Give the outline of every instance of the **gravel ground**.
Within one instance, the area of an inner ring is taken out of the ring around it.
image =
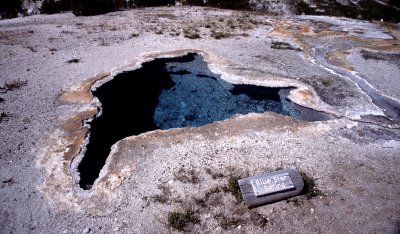
[[[382,76],[374,59],[365,59],[359,54],[362,49],[398,54],[400,50],[396,36],[400,34],[397,26],[326,17],[275,17],[252,13],[191,7],[166,7],[137,9],[90,17],[76,17],[71,14],[43,15],[0,21],[0,115],[0,233],[162,233],[177,232],[168,221],[169,212],[185,212],[198,218],[199,222],[187,225],[183,230],[193,232],[261,233],[265,232],[328,233],[398,233],[400,226],[399,152],[400,138],[399,122],[385,120],[382,110],[353,81],[322,65],[313,56],[312,49],[334,40],[327,62],[336,68],[356,72],[380,92],[398,101],[399,65],[398,60],[382,61],[388,76]],[[331,120],[310,123],[273,113],[240,115],[200,127],[159,130],[125,138],[114,145],[100,176],[91,190],[83,190],[78,187],[76,167],[82,156],[87,129],[81,122],[95,115],[100,104],[90,94],[90,86],[98,87],[119,72],[138,68],[142,62],[158,57],[178,56],[190,52],[200,53],[205,59],[211,71],[227,81],[236,84],[253,84],[274,87],[295,87],[288,96],[293,102],[334,116]],[[315,182],[314,196],[305,195],[250,210],[226,189],[230,178],[257,174],[278,169],[295,167]],[[274,49],[270,46],[273,41],[288,42],[303,51]],[[354,46],[349,49],[341,43],[347,41]]]

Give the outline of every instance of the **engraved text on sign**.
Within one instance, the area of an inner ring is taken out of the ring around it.
[[[251,180],[251,184],[253,188],[254,193],[257,197],[278,192],[289,190],[295,188],[295,187],[289,175],[289,173],[284,173],[280,174]]]

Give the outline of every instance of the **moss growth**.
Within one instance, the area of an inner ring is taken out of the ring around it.
[[[177,230],[182,231],[190,224],[196,224],[200,223],[200,219],[195,215],[193,211],[189,210],[184,211],[186,212],[172,212],[168,213],[168,226]]]

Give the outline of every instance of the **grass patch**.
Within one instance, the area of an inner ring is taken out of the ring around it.
[[[76,58],[74,58],[69,60],[66,62],[70,64],[75,63],[79,63],[80,61],[80,59]]]
[[[230,33],[219,31],[212,31],[211,36],[212,37],[216,39],[221,39],[230,37],[231,35]]]
[[[4,92],[12,91],[17,90],[21,88],[27,84],[27,81],[22,81],[18,79],[19,80],[15,80],[7,82],[2,86],[0,86],[0,90],[4,90]]]
[[[290,50],[301,51],[301,49],[300,48],[296,48],[294,47],[290,44],[286,42],[276,41],[272,41],[271,45],[270,47],[274,49],[286,50]]]
[[[311,199],[315,197],[323,195],[323,194],[320,190],[316,188],[315,179],[309,176],[305,173],[304,172],[300,172],[301,175],[304,181],[304,187],[300,195],[305,195],[307,199]]]
[[[176,179],[184,183],[188,183],[195,184],[199,183],[199,178],[198,174],[194,169],[186,170],[185,168],[181,167],[174,175],[175,179]]]
[[[175,229],[180,231],[184,231],[187,226],[191,224],[196,224],[200,223],[200,219],[194,214],[194,212],[188,209],[184,212],[169,212],[168,215],[168,226]]]
[[[226,186],[225,186],[222,188],[224,192],[226,192],[230,193],[234,196],[238,203],[239,203],[243,202],[243,198],[241,194],[240,188],[238,182],[238,181],[242,177],[234,175],[230,175],[227,182]]]
[[[188,28],[184,30],[183,31],[184,37],[186,38],[193,39],[197,39],[201,38],[200,33],[199,35],[199,30],[194,28]]]

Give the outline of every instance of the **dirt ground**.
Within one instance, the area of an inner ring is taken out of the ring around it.
[[[370,22],[328,17],[299,16],[281,17],[245,12],[192,7],[164,7],[136,9],[89,17],[76,17],[71,14],[43,15],[0,21],[0,233],[168,233],[181,231],[203,233],[400,233],[400,170],[400,81],[400,26],[383,22]],[[88,128],[82,122],[96,115],[100,103],[89,91],[113,78],[118,73],[139,68],[141,63],[160,57],[180,56],[191,52],[202,55],[211,71],[230,83],[258,85],[272,87],[295,87],[287,97],[294,103],[333,116],[330,120],[309,122],[273,113],[237,115],[232,118],[199,127],[152,131],[123,139],[114,145],[105,165],[91,190],[79,188],[77,168],[85,145]],[[311,187],[307,194],[249,210],[238,196],[231,181],[240,177],[256,175],[283,168],[297,168]]]

